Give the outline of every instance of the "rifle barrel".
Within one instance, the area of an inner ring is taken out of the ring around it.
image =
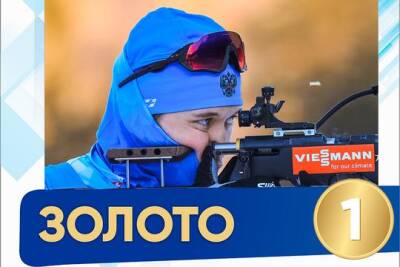
[[[236,144],[234,143],[215,143],[213,146],[213,150],[218,154],[229,154],[236,153],[237,151]]]

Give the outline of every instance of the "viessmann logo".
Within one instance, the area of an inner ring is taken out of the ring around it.
[[[297,175],[301,171],[305,171],[310,174],[323,173],[367,172],[375,172],[375,161],[374,144],[366,144],[364,145],[348,145],[304,147],[294,147],[292,150],[292,154],[293,174]]]
[[[345,153],[337,152],[330,152],[329,149],[321,149],[318,153],[314,153],[310,154],[310,153],[300,155],[296,154],[295,156],[297,161],[301,163],[302,162],[320,162],[320,166],[329,166],[332,160],[333,161],[344,161],[372,159],[373,155],[372,151],[363,151],[343,152]]]

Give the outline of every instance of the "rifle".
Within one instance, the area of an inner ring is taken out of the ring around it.
[[[214,182],[213,187],[253,187],[298,186],[329,185],[342,179],[353,178],[365,179],[378,184],[378,134],[327,136],[321,133],[319,129],[333,114],[349,103],[361,97],[378,94],[378,86],[373,86],[369,89],[359,92],[348,97],[341,101],[332,108],[316,123],[302,122],[295,122],[289,123],[279,120],[275,115],[282,107],[285,101],[280,101],[276,104],[271,103],[271,99],[274,94],[274,87],[265,87],[261,89],[261,96],[256,97],[256,104],[249,110],[243,110],[239,112],[239,127],[248,127],[252,125],[257,128],[262,127],[273,129],[273,135],[253,136],[237,139],[235,143],[213,143],[210,152],[214,159],[222,155],[233,154],[234,156],[228,163],[218,177],[213,177]]]

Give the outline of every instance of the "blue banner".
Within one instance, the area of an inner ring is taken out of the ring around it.
[[[313,214],[316,202],[326,187],[314,187],[312,188],[243,188],[197,189],[193,188],[116,190],[61,190],[47,191],[41,190],[28,193],[23,199],[21,205],[20,244],[20,255],[25,264],[38,266],[64,264],[196,259],[281,256],[329,254],[327,250],[320,244],[313,227]],[[395,215],[395,223],[391,238],[381,252],[399,251],[399,222]],[[394,214],[399,214],[399,187],[381,187],[392,203]]]

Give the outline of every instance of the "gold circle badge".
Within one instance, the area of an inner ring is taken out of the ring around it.
[[[379,251],[386,243],[391,235],[393,229],[394,221],[393,209],[389,200],[385,194],[379,187],[372,183],[364,180],[356,179],[348,179],[336,183],[328,188],[321,196],[316,205],[314,212],[314,228],[320,241],[327,250],[340,257],[348,259],[359,259],[367,257]]]

